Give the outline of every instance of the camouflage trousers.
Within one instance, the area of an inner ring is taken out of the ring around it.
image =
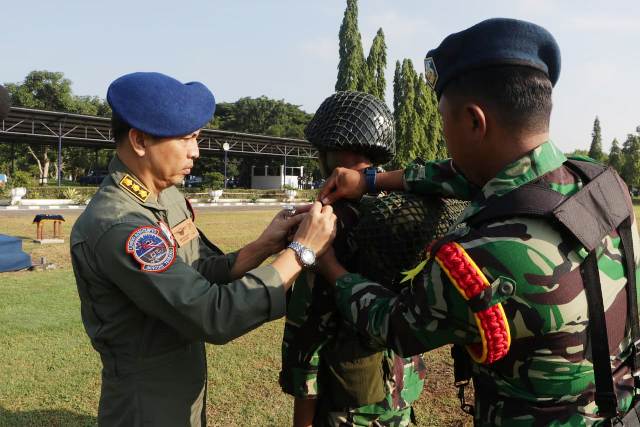
[[[397,410],[387,410],[383,413],[365,413],[367,407],[358,408],[358,412],[350,411],[317,412],[314,421],[313,427],[406,427],[411,425],[412,421],[412,408],[409,407]]]

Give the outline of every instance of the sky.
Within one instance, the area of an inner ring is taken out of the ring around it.
[[[283,99],[313,113],[322,101],[334,91],[338,60],[338,33],[347,0],[199,0],[165,1],[129,0],[91,1],[87,0],[23,1],[0,0],[3,22],[0,34],[0,82],[20,82],[31,70],[44,69],[63,72],[72,82],[74,94],[105,97],[108,84],[121,75],[136,71],[159,71],[185,81],[201,81],[211,89],[218,101],[231,102],[245,96]],[[411,58],[418,72],[422,72],[424,55],[445,37],[490,17],[508,17],[529,20],[545,27],[555,36],[561,48],[562,62],[560,78],[554,90],[554,107],[551,124],[551,138],[565,152],[589,147],[594,118],[600,118],[604,148],[607,152],[614,137],[621,142],[640,125],[640,4],[637,0],[608,1],[572,0],[428,1],[424,0],[359,0],[359,26],[366,55],[378,28],[383,27],[388,49],[387,104],[392,105],[392,79],[396,60]]]

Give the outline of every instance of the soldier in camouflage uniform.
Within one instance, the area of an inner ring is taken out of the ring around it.
[[[280,379],[283,390],[295,397],[293,425],[337,426],[368,425],[403,426],[411,422],[411,403],[417,399],[422,389],[425,370],[421,356],[401,358],[389,350],[375,351],[348,327],[344,327],[335,312],[335,298],[331,287],[321,278],[310,271],[298,278],[289,299],[283,343],[283,366]],[[424,244],[435,236],[431,230],[444,230],[460,211],[460,204],[453,201],[444,203],[438,199],[430,201],[414,196],[394,193],[383,197],[367,196],[360,203],[352,201],[339,203],[334,206],[338,221],[338,232],[334,245],[338,258],[355,271],[360,271],[388,286],[397,287],[399,280],[396,270],[413,266]],[[388,161],[394,153],[393,118],[384,103],[370,95],[356,92],[338,92],[323,102],[306,130],[307,139],[320,151],[320,164],[325,176],[338,165],[360,170]],[[403,249],[402,253],[394,253],[389,248]],[[448,222],[437,222],[444,217]]]
[[[589,333],[590,320],[581,269],[588,250],[555,222],[539,217],[509,217],[476,226],[470,220],[521,187],[532,182],[545,191],[571,196],[582,188],[584,179],[565,164],[567,159],[548,137],[552,87],[559,75],[560,52],[551,34],[535,24],[509,19],[492,19],[447,37],[438,48],[426,54],[426,77],[438,95],[447,145],[452,159],[377,175],[376,189],[405,189],[418,194],[463,198],[472,202],[447,235],[450,264],[439,258],[445,245],[426,256],[430,259],[409,273],[413,286],[396,293],[358,274],[350,274],[328,253],[319,266],[321,273],[337,286],[337,303],[344,320],[367,333],[378,348],[390,348],[402,355],[416,354],[448,344],[465,345],[473,358],[472,371],[475,388],[475,425],[542,426],[575,426],[604,424],[594,400],[594,373]],[[628,358],[632,350],[627,309],[625,259],[616,230],[605,236],[596,255],[605,311],[612,374],[619,412],[627,411],[636,392]],[[366,191],[366,176],[340,168],[328,180],[319,197],[327,204],[341,197],[356,197]],[[501,311],[492,326],[483,324],[464,287],[470,277],[496,289],[489,304]],[[635,270],[628,273],[638,278],[638,235],[635,221],[632,225]],[[497,344],[491,351],[490,340],[496,338]],[[620,192],[619,186],[604,191]],[[492,336],[497,329],[504,335]]]

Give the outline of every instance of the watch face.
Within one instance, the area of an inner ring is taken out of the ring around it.
[[[315,262],[315,257],[314,253],[310,250],[305,248],[302,252],[300,256],[300,257],[302,261],[305,265],[313,265]]]

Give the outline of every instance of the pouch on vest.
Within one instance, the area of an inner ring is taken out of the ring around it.
[[[357,337],[348,337],[351,339],[338,339],[335,345],[321,353],[326,365],[326,376],[324,384],[327,389],[327,395],[331,396],[333,409],[351,408],[358,407],[379,402],[384,399],[386,395],[384,362],[385,357],[384,352],[374,352],[362,344]]]

